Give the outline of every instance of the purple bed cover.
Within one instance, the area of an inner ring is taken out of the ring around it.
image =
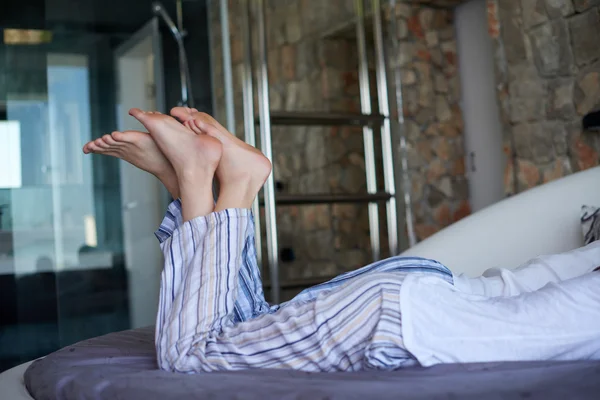
[[[325,373],[308,373],[280,370],[254,370],[187,375],[166,372],[156,369],[153,327],[110,334],[81,342],[58,351],[32,364],[25,373],[26,387],[36,400],[75,399],[130,399],[134,400],[205,399],[441,399],[600,399],[600,361],[442,365],[431,368],[411,368],[394,372]]]

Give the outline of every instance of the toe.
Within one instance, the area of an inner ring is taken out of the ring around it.
[[[199,127],[194,119],[192,119],[184,122],[184,126],[186,127],[196,134],[205,134],[200,127]]]
[[[108,135],[104,135],[102,138],[105,143],[111,146],[115,146],[119,144],[111,137],[113,136],[106,134]]]
[[[196,118],[191,121],[193,128],[191,128],[194,132],[199,131],[202,133],[206,133],[212,136],[217,135],[221,133],[218,128],[214,125],[210,121],[203,118]]]
[[[150,113],[148,113],[138,108],[133,108],[129,110],[129,114],[141,122],[146,121]]]
[[[102,149],[109,149],[110,147],[110,145],[108,143],[104,142],[103,138],[99,138],[94,141],[95,145]]]
[[[135,117],[137,115],[142,115],[146,113],[142,110],[138,108],[132,108],[129,110],[129,114]]]
[[[110,136],[111,136],[113,140],[117,142],[121,142],[125,141],[126,137],[126,136],[123,132],[117,131],[113,131]]]
[[[100,151],[101,149],[94,143],[96,142],[91,142],[86,145],[89,154],[90,153],[95,153]]]
[[[170,114],[174,117],[178,119],[182,123],[192,119],[191,111],[189,108],[185,107],[175,107],[171,109]]]
[[[147,112],[137,108],[132,108],[129,113],[132,116],[145,126],[147,129],[151,129],[149,128],[152,124],[153,126],[153,121],[156,121],[156,114],[155,116],[153,112]]]
[[[129,130],[124,132],[116,131],[112,132],[111,135],[112,139],[118,143],[133,143],[138,142],[142,135],[146,136],[150,135],[146,132],[139,131],[133,130]]]

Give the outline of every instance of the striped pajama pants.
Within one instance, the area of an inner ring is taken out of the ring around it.
[[[515,271],[502,270],[501,274],[473,279],[453,276],[446,267],[435,261],[417,258],[394,257],[340,276],[331,281],[306,290],[291,301],[277,306],[270,306],[264,299],[254,244],[254,226],[250,210],[226,210],[182,223],[179,202],[173,202],[157,234],[165,257],[165,265],[162,275],[156,338],[158,364],[162,369],[186,373],[254,368],[283,368],[307,371],[354,371],[368,369],[395,370],[409,365],[434,363],[422,355],[422,346],[414,340],[414,332],[425,329],[443,335],[444,326],[436,326],[435,321],[417,321],[408,330],[411,334],[411,347],[404,342],[402,290],[408,278],[424,277],[424,290],[431,282],[453,288],[460,300],[463,294],[489,299],[516,296],[538,290],[549,282],[565,280],[592,270],[588,265],[572,269],[571,273],[563,273],[564,268],[533,262]],[[413,317],[421,306],[424,315],[434,315],[427,312],[427,299],[422,299],[419,305],[407,301],[413,308],[409,313]],[[436,304],[441,313],[446,306],[451,314],[452,304]],[[410,289],[413,293],[420,285],[417,279]],[[481,362],[495,355],[481,354]],[[492,345],[495,339],[487,332]]]

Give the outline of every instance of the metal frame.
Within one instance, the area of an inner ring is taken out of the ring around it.
[[[258,74],[259,78],[257,83],[260,125],[261,149],[264,155],[271,161],[273,160],[272,154],[271,133],[271,120],[269,104],[269,94],[267,50],[267,42],[265,24],[265,0],[257,0],[252,3],[255,4],[255,16],[258,32]],[[278,243],[276,219],[275,199],[274,176],[270,174],[264,186],[266,236],[267,242],[267,256],[271,281],[272,302],[279,303],[280,295],[278,248]]]
[[[364,21],[364,0],[355,0],[356,24],[356,32],[357,38],[359,63],[358,67],[359,73],[359,86],[361,106],[361,112],[364,114],[371,114],[372,110],[370,91],[370,87],[366,49],[366,39]],[[374,194],[377,190],[375,154],[373,129],[368,126],[363,126],[363,133],[367,190],[369,194]],[[379,213],[377,204],[371,203],[368,206],[371,248],[373,260],[376,261],[380,259],[380,251],[381,247],[380,240]]]
[[[396,66],[393,71],[394,80],[392,85],[395,89],[395,98],[397,115],[399,147],[400,151],[400,164],[397,169],[396,179],[401,181],[403,191],[404,213],[405,224],[407,229],[408,243],[408,247],[412,247],[417,244],[417,239],[414,226],[414,219],[411,194],[412,189],[408,165],[408,148],[404,126],[403,98],[402,89],[401,69],[400,66]],[[397,23],[396,18],[392,15],[389,24],[389,31],[395,33],[390,35],[391,39],[390,41],[391,49],[397,55],[400,48],[396,34],[397,30]],[[389,0],[389,4],[390,10],[396,10],[396,0]]]
[[[243,81],[243,99],[244,121],[245,141],[252,146],[256,147],[256,137],[254,115],[255,115],[253,98],[254,94],[252,70],[252,59],[251,34],[244,34],[243,44],[244,48]],[[252,208],[255,225],[255,245],[257,249],[256,253],[258,265],[262,265],[262,244],[259,201],[257,197],[253,203]],[[242,14],[241,22],[242,32],[251,32],[250,19],[250,9],[249,0],[245,0],[241,3],[245,10]]]
[[[374,33],[376,64],[376,74],[378,98],[378,105],[380,114],[384,115],[385,119],[381,128],[381,135],[383,159],[383,167],[385,191],[391,195],[386,205],[386,209],[389,247],[390,254],[397,254],[399,246],[398,243],[398,222],[395,196],[396,192],[394,173],[394,162],[391,131],[390,113],[389,100],[387,86],[388,85],[386,67],[383,36],[380,0],[372,0],[372,4],[374,23],[373,25]]]
[[[191,85],[191,77],[184,42],[185,32],[183,32],[181,26],[178,28],[173,21],[170,16],[166,11],[163,5],[158,1],[152,2],[152,10],[155,15],[161,18],[168,27],[174,38],[177,44],[179,60],[179,70],[181,86],[181,105],[183,106],[194,107],[194,103]],[[178,2],[178,19],[181,6]]]
[[[225,100],[226,122],[226,126],[229,131],[235,134],[235,110],[233,98],[232,62],[231,60],[229,19],[228,4],[228,0],[220,0],[220,14],[222,46],[222,53],[224,73],[224,90]]]

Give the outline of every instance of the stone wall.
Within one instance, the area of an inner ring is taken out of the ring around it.
[[[462,141],[462,122],[458,106],[459,88],[456,64],[456,48],[451,11],[403,4],[395,10],[400,19],[399,39],[403,42],[401,53],[389,55],[391,60],[402,65],[404,81],[404,112],[407,119],[413,204],[415,208],[418,236],[422,239],[469,213],[467,186],[465,178]],[[305,110],[358,112],[360,108],[357,65],[358,61],[356,39],[353,34],[354,0],[283,0],[267,1],[268,60],[271,109],[291,111]],[[367,264],[371,259],[367,205],[328,205],[277,207],[282,281],[306,278],[318,280]],[[361,193],[366,191],[362,130],[358,128],[338,127],[273,127],[274,176],[281,193]],[[237,133],[243,135],[241,93],[242,41],[239,18],[241,11],[237,2],[230,1],[230,19]],[[213,12],[211,23],[213,35],[213,59],[216,101],[215,113],[218,120],[225,121],[220,32],[218,12]],[[382,256],[388,256],[385,217],[381,214]],[[373,109],[376,109],[376,91],[372,83]],[[379,167],[378,184],[383,191],[383,178]],[[380,154],[380,143],[376,138],[376,150]],[[219,11],[216,2],[211,10]]]
[[[400,53],[391,59],[393,65],[402,67],[403,99],[403,109],[405,120],[405,132],[408,142],[410,175],[412,182],[412,201],[415,214],[415,229],[419,240],[424,239],[444,227],[471,213],[468,198],[468,183],[465,177],[462,113],[459,106],[460,94],[460,85],[457,68],[456,43],[452,9],[433,8],[399,2],[395,10],[398,26]]]
[[[577,171],[598,165],[600,161],[600,135],[582,132],[581,118],[588,112],[600,106],[600,48],[597,43],[600,33],[600,0],[488,0],[490,34],[495,42],[499,103],[501,107],[504,130],[505,151],[509,157],[505,178],[506,194],[513,194]]]
[[[271,111],[335,111],[358,112],[359,108],[356,40],[347,37],[345,26],[349,26],[354,15],[352,0],[326,2],[312,1],[268,1],[267,14],[268,61]],[[279,206],[277,212],[281,261],[281,277],[284,282],[310,278],[315,282],[367,264],[371,259],[367,205],[337,205]],[[274,176],[278,192],[290,194],[343,193],[366,193],[366,180],[362,129],[346,127],[306,127],[274,126],[272,133]],[[243,50],[239,19],[241,10],[236,2],[230,2],[231,43],[233,67],[237,134],[243,135],[241,80]],[[215,81],[222,82],[220,37],[213,38],[214,47]],[[216,115],[221,121],[225,120],[223,89],[217,87]],[[213,33],[218,33],[218,15],[212,14]]]

